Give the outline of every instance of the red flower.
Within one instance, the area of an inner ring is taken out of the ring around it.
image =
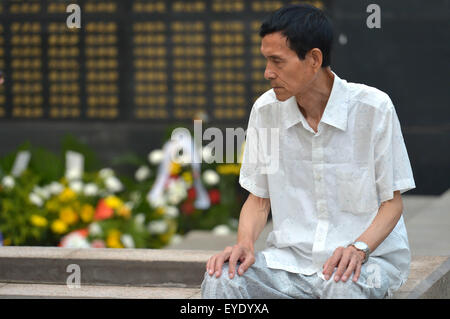
[[[94,216],[94,220],[103,220],[112,217],[114,212],[113,209],[108,206],[103,199],[100,199],[96,208],[96,211]]]
[[[207,193],[209,193],[209,197],[212,205],[220,203],[220,191],[217,189],[212,189]]]
[[[94,248],[106,248],[105,242],[104,241],[100,239],[98,239],[94,240],[91,244],[91,247]]]
[[[69,233],[63,237],[58,245],[58,247],[67,247],[69,242],[74,238],[74,237],[79,236],[83,238],[87,238],[88,234],[88,229],[86,228],[83,229],[75,230]]]
[[[191,187],[188,191],[187,198],[188,196],[188,199],[192,201],[193,200],[195,200],[196,196],[196,191],[194,187]]]
[[[192,202],[193,201],[186,200],[181,206],[181,210],[184,214],[189,215],[191,215],[195,210],[195,208]]]

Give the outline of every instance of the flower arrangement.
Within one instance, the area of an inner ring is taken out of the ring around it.
[[[41,148],[34,148],[28,143],[21,146],[15,151],[0,159],[0,235],[3,245],[32,245],[69,247],[148,248],[162,248],[170,243],[181,239],[184,234],[194,229],[210,229],[218,228],[236,229],[240,205],[236,189],[240,166],[236,164],[208,164],[211,149],[204,147],[202,155],[203,160],[200,171],[195,171],[188,163],[170,161],[168,177],[164,182],[160,196],[155,201],[148,198],[149,191],[155,186],[159,169],[164,157],[163,150],[152,150],[145,159],[134,155],[125,160],[116,160],[115,163],[124,162],[132,163],[135,167],[134,176],[117,176],[114,169],[102,167],[91,150],[70,136],[64,139],[62,153],[58,155]],[[18,173],[16,169],[19,152],[28,151],[30,160]],[[83,160],[84,166],[82,170],[67,157],[68,152],[76,153]],[[208,207],[199,207],[197,203],[200,197],[206,195],[209,203]],[[198,187],[200,181],[203,188]]]

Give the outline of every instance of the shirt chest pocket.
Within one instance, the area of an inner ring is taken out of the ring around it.
[[[375,183],[372,178],[368,167],[359,167],[352,165],[344,165],[336,170],[337,184],[337,194],[339,207],[342,212],[346,212],[354,214],[362,214],[371,213],[378,209],[378,204]]]

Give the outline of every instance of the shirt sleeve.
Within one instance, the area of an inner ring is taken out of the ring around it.
[[[374,151],[375,163],[375,172],[376,186],[378,195],[379,203],[392,199],[394,191],[399,191],[403,193],[416,187],[406,147],[404,141],[399,120],[394,107],[390,99],[387,102],[387,110],[375,135],[375,147]]]
[[[265,198],[269,198],[269,191],[268,187],[267,174],[263,164],[262,152],[258,152],[261,142],[258,136],[258,129],[260,125],[255,106],[254,105],[250,113],[249,122],[246,134],[246,138],[240,172],[239,182],[242,187],[251,193],[259,197]]]

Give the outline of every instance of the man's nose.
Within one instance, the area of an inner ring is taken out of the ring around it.
[[[276,78],[276,74],[272,71],[270,70],[268,66],[266,66],[264,73],[264,78],[268,80],[272,80]]]

